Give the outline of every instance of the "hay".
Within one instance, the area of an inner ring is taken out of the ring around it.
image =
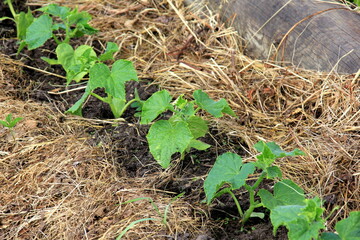
[[[245,56],[241,47],[241,39],[231,27],[227,28],[216,21],[218,17],[210,12],[204,14],[184,8],[180,1],[169,0],[146,4],[134,11],[125,12],[127,19],[138,19],[131,24],[131,28],[123,21],[124,15],[111,14],[121,9],[127,9],[137,3],[127,1],[113,2],[111,11],[105,14],[110,18],[100,18],[101,22],[94,19],[93,23],[101,29],[101,37],[105,40],[114,40],[122,46],[121,57],[128,57],[135,62],[141,76],[153,78],[155,83],[177,95],[184,94],[190,95],[195,89],[205,89],[213,98],[226,98],[238,115],[238,119],[231,118],[216,120],[215,124],[224,131],[243,140],[254,154],[252,147],[258,140],[275,141],[285,149],[301,148],[307,153],[306,157],[285,159],[278,162],[286,176],[297,182],[311,195],[318,195],[325,200],[328,211],[338,204],[341,208],[333,219],[343,218],[351,211],[360,209],[360,194],[359,190],[360,158],[360,85],[358,76],[351,75],[345,76],[332,73],[322,73],[278,66],[271,62],[264,62],[251,59]],[[108,7],[103,6],[97,11],[92,10],[95,15]],[[115,22],[117,27],[111,27]]]
[[[0,239],[113,239],[133,221],[149,217],[157,219],[157,221],[148,221],[137,224],[135,228],[127,233],[125,239],[158,239],[170,234],[174,235],[186,232],[197,232],[202,222],[198,217],[194,217],[192,212],[194,208],[181,199],[172,202],[167,218],[167,227],[160,222],[160,217],[148,201],[141,201],[125,205],[120,203],[139,197],[151,197],[162,213],[171,201],[168,193],[160,192],[151,186],[152,178],[139,178],[129,179],[119,174],[118,167],[107,159],[107,153],[99,147],[93,147],[89,144],[86,132],[88,128],[98,128],[90,122],[75,120],[64,121],[62,113],[54,112],[50,106],[30,101],[25,102],[20,100],[14,99],[4,86],[11,87],[17,72],[20,76],[22,71],[2,55],[0,67],[1,78],[0,87],[0,119],[4,119],[7,114],[11,113],[16,117],[25,118],[14,127],[15,140],[8,129],[0,128],[0,184],[1,188],[0,207]]]
[[[154,79],[154,83],[176,94],[190,94],[197,89],[203,89],[215,98],[226,98],[239,117],[221,119],[211,122],[229,135],[240,137],[251,154],[256,154],[251,147],[259,140],[274,141],[287,150],[299,148],[308,154],[304,157],[284,159],[277,162],[286,176],[299,184],[311,195],[317,195],[326,200],[325,206],[329,212],[337,204],[340,208],[328,223],[331,228],[336,220],[346,217],[350,211],[360,210],[360,151],[360,80],[354,75],[344,76],[307,71],[299,69],[281,67],[273,63],[250,59],[243,54],[241,40],[234,30],[217,22],[217,16],[211,13],[201,14],[184,8],[181,1],[170,0],[158,1],[72,1],[72,5],[79,5],[81,10],[86,10],[95,16],[91,23],[101,30],[97,37],[88,37],[89,44],[96,39],[116,42],[122,47],[118,57],[134,61],[141,77]],[[35,139],[14,147],[2,146],[2,150],[12,155],[1,161],[1,176],[2,192],[8,192],[6,200],[1,205],[2,227],[9,236],[34,236],[38,238],[75,239],[85,235],[84,229],[90,228],[87,238],[114,237],[131,221],[153,214],[148,204],[140,207],[135,203],[123,206],[115,204],[140,196],[150,196],[163,204],[170,202],[163,194],[144,190],[145,179],[123,179],[115,174],[116,167],[103,160],[103,153],[86,145],[73,129],[75,122],[59,126],[56,121],[43,126],[56,127],[57,131],[35,128],[34,132],[51,131],[49,139],[30,131],[25,134]],[[170,230],[177,232],[200,228],[199,220],[189,213],[191,207],[180,200],[174,204]],[[155,221],[151,225],[141,224],[129,234],[129,239],[160,238],[159,233],[169,233]],[[103,206],[107,206],[105,213],[99,218],[109,222],[107,229],[96,229],[95,213]],[[24,105],[33,112],[44,111],[43,107],[33,103]],[[119,191],[122,186],[132,186],[130,191]],[[44,4],[48,2],[32,0],[29,4]],[[139,208],[147,210],[145,215],[138,212]],[[16,161],[24,165],[15,165],[10,161]],[[51,1],[63,4],[67,1]],[[49,120],[40,118],[40,122]]]

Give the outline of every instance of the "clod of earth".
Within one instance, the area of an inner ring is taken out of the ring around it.
[[[354,11],[336,1],[329,1],[303,0],[296,1],[286,0],[259,1],[247,0],[207,0],[207,4],[210,9],[220,14],[221,18],[224,22],[231,23],[245,41],[246,50],[248,54],[256,58],[275,60],[279,62],[291,63],[292,65],[307,69],[323,71],[328,72],[332,71],[340,73],[356,73],[360,68],[360,16],[359,12]],[[186,0],[187,3],[202,4],[203,0]]]

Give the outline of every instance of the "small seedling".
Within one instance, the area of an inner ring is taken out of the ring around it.
[[[124,111],[134,102],[140,100],[136,94],[135,98],[127,102],[126,98],[125,85],[126,81],[138,81],[137,73],[131,61],[124,60],[118,60],[113,63],[111,71],[108,66],[103,63],[97,63],[92,66],[89,71],[89,80],[87,86],[83,95],[67,112],[73,114],[81,116],[82,114],[82,109],[83,105],[87,98],[91,95],[104,102],[108,103],[115,118],[121,117]],[[103,88],[108,96],[102,97],[92,91],[99,88]]]
[[[9,19],[15,22],[16,26],[17,34],[17,38],[19,42],[19,43],[26,39],[26,33],[27,29],[32,23],[34,19],[34,18],[29,8],[27,12],[28,13],[23,12],[17,13],[14,8],[11,0],[5,0],[5,3],[8,5],[13,18],[8,17],[4,17],[0,18],[0,22],[4,20]],[[18,52],[20,52],[25,45],[23,44],[18,48]]]
[[[171,199],[170,203],[166,205],[164,212],[165,213],[161,213],[158,207],[155,203],[153,199],[150,197],[142,197],[130,200],[122,203],[122,204],[126,204],[142,200],[146,200],[150,203],[161,219],[161,223],[166,227],[169,228],[169,226],[167,220],[168,212],[171,205],[171,204],[179,198],[183,196],[186,193],[181,193]],[[120,240],[126,233],[127,231],[136,225],[136,224],[141,222],[150,220],[155,221],[159,221],[159,219],[153,218],[143,218],[145,219],[141,219],[134,221],[127,226],[120,234],[116,239],[116,240]]]
[[[103,62],[109,60],[113,60],[113,54],[118,51],[118,47],[116,43],[108,42],[106,48],[105,52],[98,57],[92,47],[88,45],[82,45],[78,47],[74,50],[72,46],[66,43],[62,43],[57,46],[56,51],[57,59],[52,59],[44,57],[40,58],[52,65],[62,65],[66,73],[67,86],[72,80],[79,82],[84,76],[88,74],[91,68],[97,63]]]
[[[149,99],[142,103],[141,110],[141,124],[148,124],[155,120],[160,114],[169,111],[173,113],[171,117],[167,120],[159,120],[152,124],[147,135],[150,151],[154,157],[163,168],[169,167],[172,155],[179,151],[183,160],[184,154],[194,148],[200,150],[205,150],[211,146],[202,142],[198,138],[205,136],[208,131],[208,122],[196,115],[201,110],[205,110],[215,117],[221,117],[225,113],[232,116],[236,116],[224,98],[217,101],[211,100],[206,93],[200,90],[196,90],[193,94],[194,100],[190,101],[186,100],[183,95],[179,97],[172,103],[172,97],[166,90],[162,90],[153,94]]]
[[[327,218],[323,219],[323,214],[325,209],[321,200],[317,197],[306,199],[303,189],[290,180],[283,179],[281,171],[278,167],[272,164],[276,159],[288,156],[294,156],[305,155],[302,151],[296,149],[290,152],[286,152],[273,142],[267,143],[260,141],[254,146],[261,154],[256,156],[257,161],[243,164],[241,157],[233,153],[226,153],[219,156],[204,183],[204,188],[206,196],[206,203],[211,204],[212,200],[226,193],[231,195],[237,207],[241,219],[242,227],[250,217],[264,217],[264,213],[257,213],[253,211],[257,208],[264,207],[270,210],[270,219],[273,226],[273,234],[275,235],[279,226],[285,226],[288,230],[288,236],[290,240],[307,240],[318,239],[323,240],[360,239],[360,212],[354,212],[350,213],[350,217],[337,223],[335,228],[338,234],[326,232],[320,235],[321,231],[326,228],[325,225]],[[250,206],[244,213],[233,191],[243,187],[249,192],[249,198]],[[282,179],[275,184],[273,194],[264,189],[258,190],[259,185],[265,178],[274,180],[277,179]],[[247,180],[248,176],[254,173],[256,169],[261,173],[253,185],[247,184]],[[255,200],[257,196],[261,200]]]
[[[279,168],[273,165],[273,163],[276,159],[287,156],[291,156],[304,155],[304,153],[297,149],[291,152],[286,152],[280,149],[280,147],[273,142],[267,143],[260,141],[255,146],[256,149],[262,153],[256,157],[257,161],[243,164],[241,157],[239,155],[232,153],[226,153],[219,156],[204,183],[204,188],[206,196],[206,201],[209,205],[212,201],[212,200],[226,193],[231,195],[237,207],[241,220],[242,226],[251,217],[262,217],[263,213],[255,213],[254,210],[264,205],[263,203],[255,199],[256,191],[261,182],[266,178],[271,179],[282,178],[282,174]],[[242,187],[243,187],[249,192],[250,204],[249,208],[244,213],[233,191]],[[246,183],[248,176],[254,173],[256,168],[261,171],[260,175],[254,184],[250,185]]]
[[[80,12],[76,9],[72,9],[67,7],[60,6],[56,4],[50,4],[35,11],[40,11],[44,13],[37,18],[34,18],[30,25],[26,29],[26,35],[21,44],[20,49],[27,45],[29,50],[35,49],[41,46],[48,40],[51,38],[53,38],[57,44],[64,43],[69,43],[70,39],[76,37],[80,37],[86,34],[90,35],[99,32],[87,23],[92,19],[91,15],[87,12]],[[63,32],[64,32],[64,38],[60,39],[57,34]]]
[[[23,119],[22,117],[14,118],[13,119],[12,114],[8,114],[5,119],[6,120],[0,120],[0,124],[5,127],[9,129],[14,140],[15,140],[15,136],[13,128],[15,127],[17,123]]]

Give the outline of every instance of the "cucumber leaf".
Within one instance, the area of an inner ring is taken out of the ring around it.
[[[172,98],[168,91],[164,90],[155,93],[143,103],[141,115],[141,124],[148,124],[156,118],[158,117],[158,115],[168,110],[169,109],[173,109],[173,107],[170,103]]]
[[[228,184],[230,185],[230,190],[238,189],[244,185],[248,175],[253,174],[255,170],[255,167],[253,163],[249,163],[243,164],[242,159],[240,156],[234,153],[224,153],[217,158],[215,163],[204,182],[204,192],[205,190],[207,204],[210,204],[213,199],[218,191],[220,190],[223,185]]]
[[[183,153],[189,145],[193,137],[185,122],[178,122],[174,123],[170,121],[166,120],[159,120],[153,124],[150,128],[147,138],[149,145],[150,151],[154,157],[163,168],[167,168],[170,164],[171,157],[175,152]]]
[[[28,45],[28,49],[31,50],[39,47],[43,45],[46,41],[52,37],[52,22],[53,24],[51,17],[47,15],[42,15],[38,18],[34,19],[34,20],[31,25],[27,28],[25,41]]]
[[[360,211],[353,211],[355,212],[350,212],[350,213],[349,217],[340,221],[336,224],[335,228],[339,235],[342,240],[360,240]]]
[[[223,112],[232,116],[236,116],[236,115],[229,106],[226,100],[224,99],[220,99],[219,101],[215,101],[209,97],[206,93],[201,90],[198,90],[194,91],[193,96],[197,105],[201,108],[205,110],[215,117],[219,118],[223,116]]]

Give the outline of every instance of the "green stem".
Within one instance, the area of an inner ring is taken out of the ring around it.
[[[251,190],[255,190],[260,184],[266,176],[267,174],[266,172],[262,172],[261,174],[255,183],[251,188],[253,189]]]
[[[52,34],[53,38],[55,41],[58,46],[61,42],[56,36],[55,34]]]
[[[195,108],[194,115],[200,110],[202,109],[199,107],[196,109]]]
[[[138,99],[133,99],[129,101],[128,101],[120,112],[118,116],[117,117],[117,118],[121,117],[127,108],[134,102],[138,101]]]
[[[228,193],[230,194],[233,199],[235,203],[237,208],[241,218],[242,216],[243,218],[244,214],[239,203],[239,202],[233,192],[229,189],[228,188]]]
[[[246,211],[242,219],[242,225],[244,225],[250,217],[252,213],[259,203],[255,201],[255,192],[253,188],[252,190],[252,186],[249,190],[250,198],[249,196],[250,200],[250,205],[248,209]]]
[[[14,16],[12,17],[16,20],[14,21],[18,21],[16,19],[18,14],[16,13],[13,7],[11,0],[6,0],[6,2],[8,5],[12,15]]]
[[[259,207],[263,205],[257,201],[255,201],[255,191],[266,176],[267,173],[263,171],[253,186],[250,186],[246,184],[245,185],[244,187],[248,190],[249,194],[250,205],[248,209],[246,211],[242,219],[242,225],[243,225],[247,222],[254,210],[254,209]]]
[[[102,101],[109,104],[109,101],[105,98],[102,97],[95,93],[91,92],[90,91],[90,95],[91,95],[95,97],[101,101]]]
[[[69,43],[71,37],[70,34],[70,27],[68,23],[65,23],[66,28],[65,31],[66,31],[65,34],[65,39],[62,41],[65,43]]]

